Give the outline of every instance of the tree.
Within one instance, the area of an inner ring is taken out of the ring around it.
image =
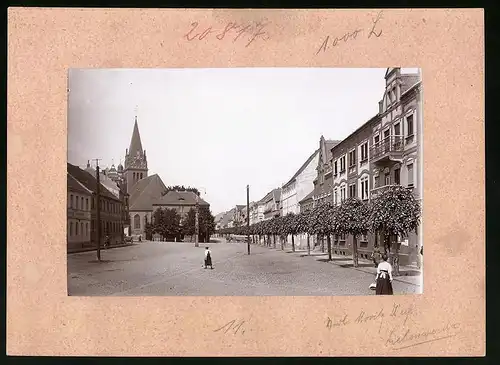
[[[183,185],[176,185],[174,186],[168,186],[162,195],[166,195],[168,192],[173,191],[190,191],[198,195],[199,197],[200,193],[195,187],[186,187]]]
[[[175,209],[165,209],[165,218],[161,227],[162,233],[163,236],[168,239],[172,239],[179,236],[181,231],[180,227],[180,222],[181,218]]]
[[[185,235],[189,235],[191,236],[195,234],[195,218],[196,214],[195,209],[191,208],[186,215],[182,221],[182,233]]]
[[[145,232],[146,240],[152,240],[153,230],[153,226],[151,222],[146,222],[144,232]]]
[[[308,255],[310,255],[310,219],[311,213],[310,209],[305,211],[301,212],[296,216],[296,224],[298,233],[306,233],[307,235],[307,245]]]
[[[345,234],[353,236],[353,259],[354,267],[358,267],[358,255],[357,236],[367,234],[370,228],[370,210],[369,205],[356,198],[352,197],[343,201],[339,207],[335,211],[332,222],[333,226],[333,231],[335,235]]]
[[[421,213],[421,207],[411,191],[405,187],[398,185],[391,185],[372,200],[371,209],[370,222],[371,230],[376,233],[381,232],[383,237],[383,241],[385,252],[390,254],[395,275],[399,275],[399,243],[394,244],[392,237],[397,236],[406,237],[411,232],[416,231],[420,223]],[[390,249],[392,245],[395,252],[391,254]]]
[[[329,235],[331,232],[330,216],[332,213],[332,206],[330,202],[325,202],[317,205],[310,211],[308,221],[307,232],[310,234],[314,234],[318,236],[323,236],[328,234],[327,239],[329,250],[329,260],[331,260],[331,240],[329,239]]]
[[[210,236],[214,233],[215,229],[215,219],[210,210],[208,206],[199,206],[199,227],[200,237],[204,237],[204,241],[208,242]]]
[[[284,224],[284,232],[286,237],[289,234],[293,235],[292,236],[292,252],[295,252],[295,235],[299,233],[299,230],[297,224],[298,222],[297,215],[292,213],[288,213],[285,217]]]

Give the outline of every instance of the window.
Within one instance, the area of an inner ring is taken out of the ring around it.
[[[407,137],[412,137],[414,134],[414,127],[413,118],[413,114],[406,116],[407,132]]]
[[[400,136],[401,134],[401,125],[398,121],[398,123],[394,124],[394,136]]]
[[[78,222],[76,222],[75,225],[75,235],[79,236],[78,235]]]
[[[360,162],[363,162],[367,160],[368,158],[368,142],[364,142],[360,147],[360,154],[361,158]]]
[[[70,222],[69,229],[69,235],[72,236],[73,236],[73,222]]]
[[[394,183],[399,185],[400,183],[400,168],[398,168],[394,170]]]
[[[369,195],[368,194],[368,177],[365,177],[361,179],[361,199],[364,200],[368,199]]]
[[[378,134],[374,136],[374,145],[377,146],[379,145],[380,141],[380,134],[379,136]]]
[[[360,241],[363,242],[367,242],[368,240],[368,238],[366,234],[362,234],[361,236],[360,234]]]
[[[134,229],[140,229],[140,217],[137,213],[134,217]]]
[[[338,202],[338,192],[336,187],[334,190],[334,203],[337,204]]]
[[[390,185],[390,173],[388,172],[386,173],[385,174],[385,185]]]
[[[345,186],[342,186],[340,190],[341,190],[341,201],[344,201],[346,196],[346,190]]]
[[[94,209],[95,207],[95,197],[92,197],[91,202],[91,209]]]
[[[379,176],[375,176],[374,179],[374,187],[376,188],[380,187],[380,181]]]
[[[90,199],[86,198],[86,209],[88,212],[89,208],[89,200]]]
[[[337,159],[334,163],[334,175],[337,175],[338,171],[338,166],[337,161],[338,163]]]
[[[84,227],[84,223],[82,221],[80,224],[80,233],[81,235],[85,235]]]
[[[71,193],[70,198],[70,208],[73,208],[73,196]]]
[[[349,185],[349,197],[355,197],[356,195],[356,184],[353,184]]]
[[[413,187],[414,185],[414,178],[413,167],[413,163],[407,165],[408,175],[408,187]]]
[[[355,165],[356,163],[356,151],[355,149],[349,152],[349,167],[351,167]]]
[[[80,209],[83,210],[84,208],[84,199],[85,198],[81,197],[81,202]]]
[[[340,158],[340,171],[341,173],[344,172],[346,167],[345,166],[345,161],[346,163],[345,159],[346,157],[344,156]]]
[[[88,236],[89,234],[89,225],[90,224],[86,223],[86,231],[85,229],[86,233],[85,235]]]

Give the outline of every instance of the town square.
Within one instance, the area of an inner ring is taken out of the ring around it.
[[[222,76],[225,71],[198,70],[187,76],[190,70],[97,70],[70,70],[68,85],[67,241],[68,296],[331,296],[393,294],[421,294],[423,290],[422,192],[422,85],[420,69],[388,68],[335,71],[296,71],[296,80],[311,88],[309,92],[331,99],[332,106],[317,111],[318,101],[299,88],[295,92],[286,70],[239,71]],[[343,93],[357,78],[370,84],[371,93]],[[212,103],[225,92],[234,98],[234,106],[220,107]],[[235,87],[238,76],[243,82],[241,99],[237,99]],[[325,76],[338,81],[340,86],[330,92]],[[265,90],[259,86],[267,80],[271,80]]]

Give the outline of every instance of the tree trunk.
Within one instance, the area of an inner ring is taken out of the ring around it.
[[[284,249],[284,237],[282,236],[280,236],[280,240],[281,248],[282,252]]]
[[[399,276],[399,271],[400,267],[399,262],[399,245],[396,239],[396,242],[393,243],[394,251],[392,260],[393,274],[395,276]]]
[[[358,267],[359,264],[358,255],[357,238],[355,234],[353,237],[353,263],[354,267]]]
[[[294,236],[292,233],[292,252],[295,252],[295,243]]]
[[[331,261],[332,259],[332,249],[331,240],[331,236],[329,233],[327,236],[327,240],[328,256],[328,260]]]
[[[273,235],[273,248],[276,249],[276,235]]]
[[[310,248],[311,250],[310,243],[310,236],[308,232],[307,237],[307,251],[309,256],[310,254]]]
[[[324,241],[324,235],[321,235],[321,252],[323,253],[325,252]]]

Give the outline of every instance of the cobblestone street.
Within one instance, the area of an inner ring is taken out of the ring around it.
[[[298,296],[375,295],[369,287],[375,276],[365,269],[370,264],[362,263],[358,269],[342,266],[333,262],[325,262],[326,255],[305,256],[304,252],[291,252],[251,245],[251,256],[247,255],[246,243],[219,243],[201,244],[198,249],[191,243],[155,242],[146,242],[132,246],[101,251],[102,262],[97,262],[95,251],[68,255],[68,294],[75,296],[105,296],[109,295],[124,296],[182,295],[199,296],[257,296],[261,295],[278,296]],[[400,281],[397,277],[393,282],[395,295],[402,294],[420,293],[419,281]],[[204,248],[209,245],[213,256],[214,270],[203,268]]]

